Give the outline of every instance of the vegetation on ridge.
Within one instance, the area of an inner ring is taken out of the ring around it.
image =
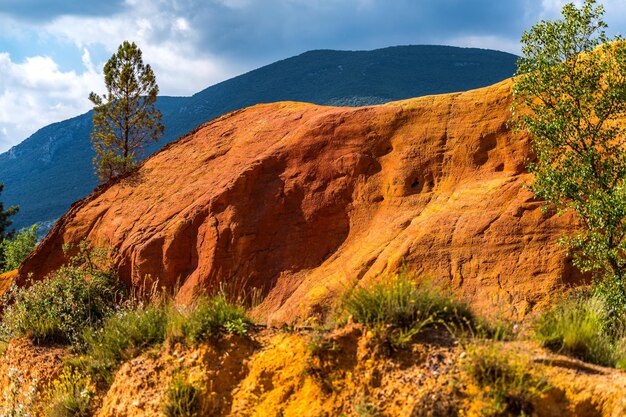
[[[28,228],[23,228],[11,239],[5,239],[0,242],[0,252],[2,261],[2,265],[0,268],[0,272],[7,272],[17,269],[25,258],[35,249],[38,241],[37,235],[38,225],[36,224]]]
[[[5,338],[16,336],[24,336],[32,338],[36,343],[59,343],[80,344],[84,329],[96,327],[114,311],[116,303],[120,297],[121,289],[108,261],[106,251],[92,250],[87,244],[81,244],[77,254],[71,259],[70,264],[62,267],[47,278],[33,282],[27,287],[13,287],[3,297],[4,311],[0,325],[0,334]]]
[[[418,282],[417,277],[404,270],[398,274],[382,277],[382,282],[369,286],[359,286],[348,291],[342,300],[342,308],[351,318],[354,322],[363,324],[375,330],[388,332],[387,338],[393,346],[401,346],[409,342],[424,329],[439,326],[461,330],[469,330],[477,325],[477,319],[467,305],[458,301],[431,282]]]
[[[593,0],[586,0],[580,9],[570,3],[562,8],[562,20],[542,21],[524,33],[522,40],[524,57],[519,61],[513,91],[514,102],[513,111],[517,126],[531,133],[536,160],[529,163],[529,169],[536,176],[531,190],[560,212],[573,211],[582,223],[582,230],[577,235],[564,237],[564,241],[573,249],[575,264],[584,272],[593,272],[596,280],[595,289],[601,295],[616,321],[626,313],[626,151],[624,144],[626,129],[622,119],[626,114],[626,45],[619,37],[609,39],[604,31],[607,26],[602,19],[604,9]]]

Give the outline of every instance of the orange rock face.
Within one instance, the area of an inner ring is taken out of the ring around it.
[[[263,288],[265,298],[256,313],[272,322],[287,321],[321,311],[328,301],[358,281],[371,281],[381,273],[396,270],[403,262],[422,276],[447,285],[484,310],[516,308],[521,313],[542,302],[557,285],[578,279],[564,250],[555,241],[576,226],[573,219],[541,212],[539,203],[523,186],[532,179],[525,169],[525,161],[530,155],[529,138],[508,130],[511,82],[507,81],[491,87],[463,93],[426,97],[365,108],[336,108],[289,102],[256,106],[229,114],[206,124],[148,159],[134,176],[102,188],[73,206],[20,268],[20,276],[43,276],[65,262],[61,244],[87,239],[117,248],[119,273],[122,280],[137,284],[158,278],[160,285],[179,288],[178,299],[186,301],[201,289],[225,283],[244,288]]]

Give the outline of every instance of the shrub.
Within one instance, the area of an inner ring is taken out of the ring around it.
[[[537,321],[535,329],[535,337],[546,347],[554,351],[563,353],[596,364],[614,366],[618,359],[614,350],[614,339],[603,330],[608,314],[603,301],[597,297],[588,297],[579,295],[567,299],[560,303],[556,307],[540,316]]]
[[[5,336],[10,337],[18,335],[32,338],[37,343],[53,342],[74,344],[79,343],[83,329],[97,326],[108,315],[112,312],[120,289],[113,274],[100,271],[96,273],[74,266],[66,266],[61,268],[48,278],[34,283],[28,288],[12,288],[4,299],[6,307],[0,329]]]
[[[424,328],[441,325],[451,327],[472,326],[477,322],[474,316],[466,305],[457,301],[450,296],[444,295],[441,290],[427,283],[417,284],[414,278],[403,272],[388,281],[373,285],[369,287],[358,287],[348,292],[342,301],[343,308],[352,318],[355,322],[364,324],[369,327],[378,329],[388,327],[394,329],[389,338],[393,345],[401,345],[409,341]]]
[[[76,369],[66,368],[62,373],[58,379],[54,381],[48,386],[45,397],[46,401],[45,412],[45,416],[50,417],[86,417],[90,416],[90,402],[95,393],[95,386],[91,381],[90,377],[80,372]]]
[[[119,364],[140,354],[144,349],[163,343],[165,339],[168,322],[169,306],[159,305],[149,305],[123,309],[105,320],[101,329],[95,330],[89,328],[85,329],[83,337],[86,348],[86,353],[76,364],[90,373],[107,383],[112,382],[112,372]]]
[[[498,343],[490,343],[485,345],[469,345],[466,349],[466,356],[463,363],[465,371],[477,386],[481,388],[489,401],[483,412],[485,416],[520,415],[531,415],[533,411],[531,400],[548,388],[547,380],[535,376],[528,371],[533,368],[530,361],[502,350]]]
[[[1,272],[7,272],[18,268],[23,260],[33,251],[37,244],[37,230],[38,226],[36,224],[28,228],[22,228],[12,240],[4,239],[0,244],[0,251],[2,254],[1,258],[3,263]]]
[[[200,390],[195,384],[188,382],[184,375],[176,375],[173,379],[162,406],[163,412],[166,417],[196,417],[200,415],[201,408],[200,395]]]
[[[174,337],[181,337],[192,344],[198,344],[221,332],[233,334],[244,335],[252,322],[246,315],[245,309],[241,304],[229,302],[224,294],[219,294],[212,297],[200,297],[189,310],[183,312],[171,323],[169,333]]]

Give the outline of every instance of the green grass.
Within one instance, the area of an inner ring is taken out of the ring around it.
[[[243,336],[252,323],[246,314],[246,310],[242,304],[228,301],[225,294],[221,293],[213,297],[201,297],[188,309],[172,316],[168,332],[173,339],[179,338],[184,340],[190,344],[197,344],[206,341],[210,338],[223,333],[237,334]]]
[[[395,346],[401,346],[409,342],[425,328],[441,326],[456,329],[475,326],[477,322],[476,318],[467,305],[454,299],[451,295],[447,295],[440,289],[428,283],[416,283],[415,277],[403,272],[397,275],[389,277],[383,282],[366,287],[357,287],[348,292],[343,298],[342,307],[346,314],[350,316],[354,322],[361,323],[373,329],[391,329],[387,339]]]
[[[171,299],[166,298],[146,304],[133,305],[121,309],[115,314],[106,319],[99,329],[86,329],[83,335],[85,354],[73,363],[94,376],[99,381],[109,385],[112,381],[114,372],[120,364],[133,358],[150,348],[160,346],[167,340],[186,343],[192,345],[201,343],[225,333],[245,334],[251,322],[242,305],[229,302],[222,293],[212,297],[201,297],[189,307],[182,309],[177,308]]]
[[[167,417],[196,417],[200,416],[201,409],[200,390],[195,384],[188,382],[184,375],[177,375],[173,378],[162,405],[163,414]]]
[[[535,326],[535,338],[540,341],[542,345],[558,353],[562,353],[592,363],[605,366],[626,366],[626,341],[618,334],[609,334],[605,329],[609,314],[603,302],[599,297],[578,295],[564,300],[551,310],[541,315],[538,319]]]
[[[165,340],[169,316],[169,306],[157,305],[149,305],[121,310],[114,315],[108,318],[99,330],[86,329],[83,336],[86,352],[75,364],[94,376],[98,379],[108,384],[112,383],[114,370],[123,362],[135,357],[148,348],[162,344]]]
[[[548,388],[548,384],[546,380],[531,373],[532,364],[528,360],[505,351],[496,342],[483,345],[474,344],[466,346],[466,356],[463,361],[464,370],[477,386],[481,388],[489,401],[486,402],[483,412],[485,416],[503,416],[507,415],[524,416],[529,416],[533,413],[532,399]]]

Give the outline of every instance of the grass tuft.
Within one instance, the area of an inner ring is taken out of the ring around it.
[[[246,334],[248,329],[252,322],[247,316],[245,308],[242,304],[235,302],[230,302],[223,293],[210,297],[201,297],[188,309],[181,312],[171,320],[168,332],[172,338],[180,338],[191,344],[198,344],[222,333],[236,334],[242,336]]]
[[[163,413],[167,417],[196,417],[200,416],[201,409],[200,390],[195,384],[188,382],[184,375],[176,375],[173,379],[167,393],[162,406]]]
[[[158,346],[169,340],[191,344],[198,344],[224,333],[245,335],[251,323],[242,305],[230,303],[222,293],[212,297],[202,297],[189,307],[181,310],[175,306],[172,299],[162,297],[147,304],[131,303],[104,321],[100,329],[86,329],[83,335],[85,354],[75,361],[75,365],[95,376],[98,381],[110,384],[113,379],[113,372],[120,364],[137,356],[150,347]]]
[[[566,299],[551,310],[541,315],[538,319],[535,326],[535,337],[546,347],[556,352],[565,354],[592,363],[605,366],[626,366],[626,340],[617,334],[611,335],[604,330],[609,314],[602,300],[595,296],[588,297],[581,295]]]
[[[456,329],[464,327],[472,327],[478,322],[467,305],[456,300],[452,296],[446,295],[438,288],[428,283],[417,284],[414,277],[403,272],[381,283],[366,287],[357,287],[348,292],[342,300],[343,309],[355,322],[363,324],[373,329],[391,329],[388,339],[392,345],[400,347],[409,342],[425,328],[441,326]]]
[[[77,364],[91,374],[95,375],[98,379],[110,384],[113,378],[113,370],[121,363],[138,355],[147,348],[158,345],[164,342],[168,323],[169,308],[161,305],[144,305],[129,309],[123,309],[107,319],[99,330],[87,329],[83,336],[87,354],[78,360]]]
[[[504,415],[529,416],[533,413],[532,399],[539,395],[549,387],[546,380],[531,373],[532,363],[522,357],[504,351],[499,344],[493,343],[482,345],[469,345],[466,349],[466,356],[463,363],[465,371],[486,396],[489,401],[484,405],[483,416],[500,416]]]

